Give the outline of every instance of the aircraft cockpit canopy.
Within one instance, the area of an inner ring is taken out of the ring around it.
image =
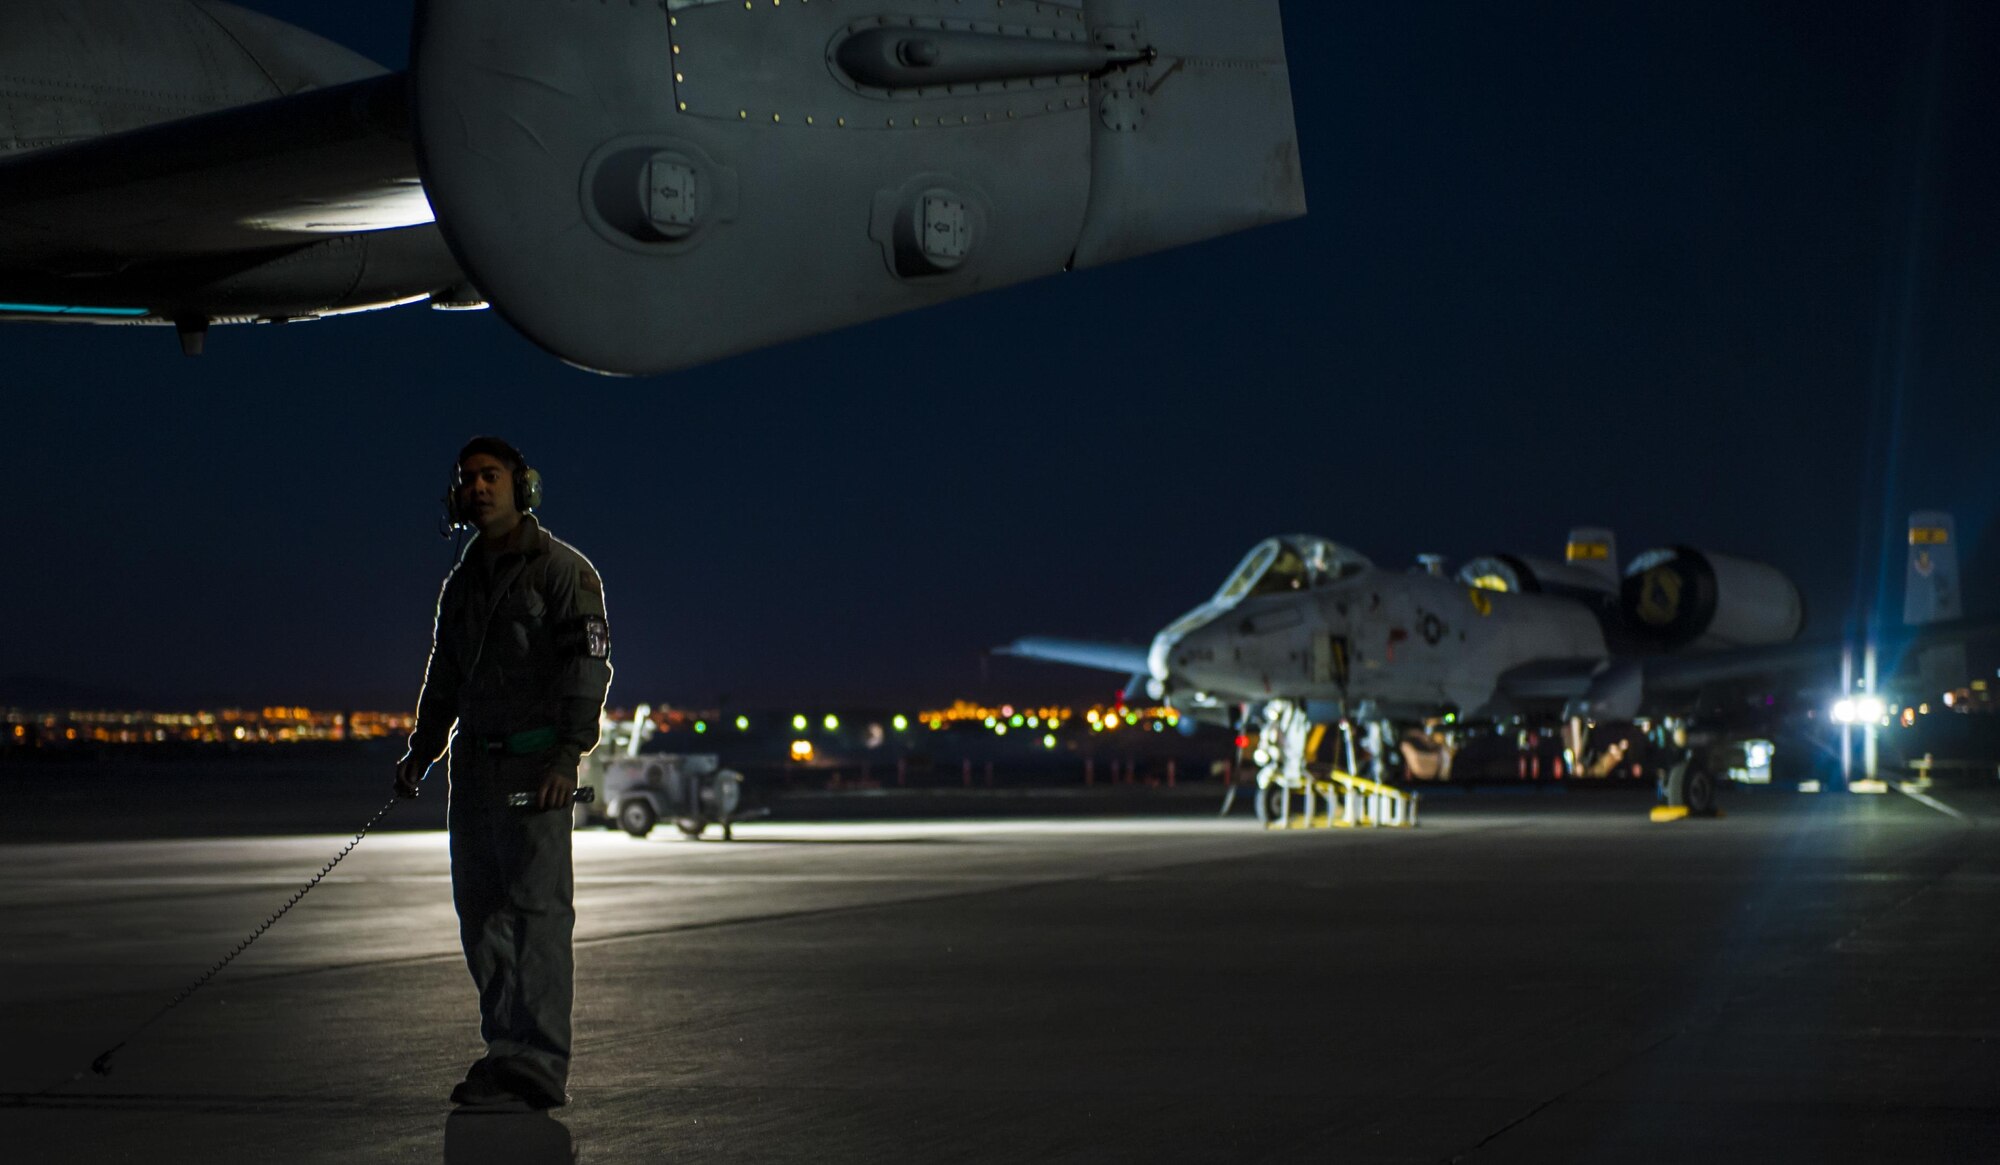
[[[1314,589],[1349,578],[1372,568],[1372,562],[1360,554],[1327,539],[1308,535],[1291,535],[1267,539],[1254,547],[1215,596],[1214,603],[1228,607],[1246,598]]]

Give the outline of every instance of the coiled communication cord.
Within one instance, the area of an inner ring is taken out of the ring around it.
[[[372,816],[349,842],[302,887],[246,937],[156,1012],[119,1041],[96,1057],[89,1066],[31,1095],[41,1098],[78,1080],[88,1072],[102,1077],[110,1075],[112,1058],[115,1054],[206,984],[249,947],[324,879],[404,797],[399,793]]]

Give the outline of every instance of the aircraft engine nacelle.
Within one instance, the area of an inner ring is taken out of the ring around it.
[[[1097,265],[1305,213],[1278,0],[840,0],[679,0],[585,5],[538,0],[419,0],[412,62],[419,165],[442,232],[475,285],[521,332],[570,362],[609,373],[652,374],[1081,266]]]
[[[1804,606],[1800,590],[1782,572],[1769,565],[1682,546],[1650,550],[1631,561],[1622,584],[1621,605],[1626,627],[1648,643],[1669,650],[1706,650],[1778,644],[1795,639],[1804,624]]]
[[[1597,599],[1610,594],[1615,588],[1606,576],[1566,564],[1529,556],[1496,553],[1470,560],[1458,571],[1458,581],[1468,586],[1508,593],[1544,594]]]

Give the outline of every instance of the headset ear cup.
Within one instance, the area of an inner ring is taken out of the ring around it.
[[[524,514],[540,508],[543,497],[543,485],[541,476],[537,470],[527,467],[516,481],[516,501],[517,509]]]

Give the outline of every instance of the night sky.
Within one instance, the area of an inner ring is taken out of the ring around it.
[[[1138,641],[1208,595],[1251,543],[1272,532],[1319,532],[1399,568],[1418,553],[1557,552],[1572,523],[1614,526],[1625,554],[1672,541],[1768,559],[1802,582],[1818,634],[1834,634],[1874,581],[1877,545],[1914,504],[1956,511],[1975,609],[1998,606],[2000,497],[1991,450],[2000,422],[2000,6],[1948,0],[1509,4],[1285,4],[1310,218],[1098,271],[1072,274],[647,382],[593,377],[548,358],[492,314],[446,316],[418,308],[300,326],[218,329],[203,360],[183,360],[170,330],[9,326],[0,330],[10,554],[0,577],[0,677],[45,676],[165,707],[219,701],[403,708],[413,701],[451,548],[434,530],[451,454],[474,432],[511,437],[547,476],[546,522],[604,572],[615,635],[613,703],[879,703],[1108,694],[1118,681],[1008,660],[981,669],[984,649],[1035,632]],[[405,56],[410,0],[267,1],[256,6],[399,67]],[[1901,546],[1895,546],[1889,607],[1900,611]]]

